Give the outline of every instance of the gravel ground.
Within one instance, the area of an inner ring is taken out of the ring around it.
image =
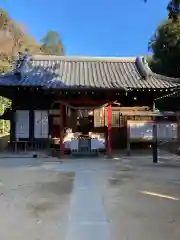
[[[73,159],[65,160],[61,163],[50,162],[48,163],[42,159],[0,159],[0,211],[1,215],[0,222],[1,227],[0,232],[0,239],[5,240],[55,240],[59,239],[64,240],[135,240],[180,240],[180,159],[168,154],[160,154],[160,162],[157,164],[152,164],[152,157],[149,155],[138,154],[130,157],[122,156],[117,156],[111,159],[100,158],[90,159]]]
[[[111,239],[116,240],[122,239],[123,240],[166,240],[171,239],[176,240],[180,239],[180,190],[180,167],[179,163],[175,163],[175,158],[172,162],[165,158],[161,157],[162,162],[157,165],[151,164],[151,158],[147,156],[137,157],[133,157],[117,160],[116,169],[106,185],[105,197],[105,207],[109,221],[111,222],[110,226],[111,232]]]
[[[69,214],[70,198],[73,186],[74,173],[60,173],[48,170],[29,170],[13,168],[14,169],[0,169],[0,211],[1,215],[0,222],[1,227],[0,234],[0,239],[7,240],[13,239],[14,240],[22,240],[26,239],[33,240],[41,240],[39,239],[48,240],[65,239],[67,223]]]

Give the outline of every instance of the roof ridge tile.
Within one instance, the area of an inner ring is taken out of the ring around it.
[[[95,56],[97,57],[85,56],[65,56],[47,55],[32,55],[32,60],[45,61],[53,61],[57,60],[64,61],[78,61],[87,62],[85,61],[94,62],[135,62],[136,58],[136,57],[102,57]]]

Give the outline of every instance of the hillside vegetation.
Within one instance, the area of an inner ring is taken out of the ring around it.
[[[6,11],[0,8],[0,74],[6,72],[11,71],[13,64],[17,60],[19,52],[23,53],[36,54],[43,54],[64,55],[64,49],[59,35],[56,31],[52,30],[48,31],[46,35],[42,39],[41,43],[38,43],[28,32],[27,27],[23,24],[18,23],[13,20]],[[11,101],[0,96],[0,115],[5,111],[3,110],[11,105]],[[9,131],[10,127],[9,126],[9,122],[0,119],[0,134],[5,134]]]

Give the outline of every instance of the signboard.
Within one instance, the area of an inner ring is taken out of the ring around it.
[[[153,124],[155,124],[151,121],[128,121],[128,123],[130,138],[131,140],[144,141],[152,140],[153,136]],[[161,121],[163,122],[158,122],[156,123],[157,127],[157,136],[158,140],[172,140],[177,138],[177,123],[173,122],[166,122]]]

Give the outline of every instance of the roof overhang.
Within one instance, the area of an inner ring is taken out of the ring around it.
[[[111,57],[78,57],[46,55],[34,55],[30,56],[25,56],[22,58],[22,62],[18,68],[7,74],[1,75],[0,86],[8,86],[16,88],[20,87],[29,88],[37,88],[47,90],[67,91],[71,90],[88,91],[115,91],[120,90],[129,91],[139,89],[139,90],[146,89],[168,89],[174,87],[180,87],[180,79],[171,78],[153,73],[149,67],[147,62],[144,57],[131,58]]]

